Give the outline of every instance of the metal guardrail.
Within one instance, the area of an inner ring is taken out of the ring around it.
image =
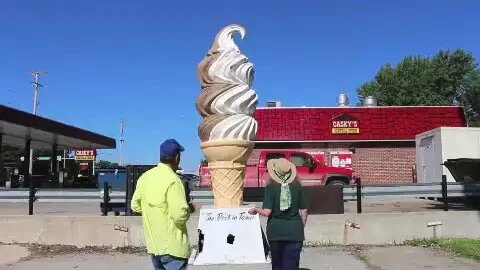
[[[41,189],[36,192],[35,196],[37,202],[101,202],[103,198],[103,190],[83,190],[79,191],[73,190],[43,190]],[[0,190],[0,202],[28,202],[29,198],[29,189],[22,189],[20,190]],[[114,191],[110,193],[111,202],[125,202],[125,192],[121,191]]]
[[[209,203],[213,202],[214,197],[213,196],[213,192],[209,190],[194,190],[190,192],[190,195],[194,203]]]
[[[442,198],[442,183],[434,183],[432,184],[419,184],[397,185],[366,186],[361,187],[362,198],[390,199],[391,198],[416,198],[421,197]],[[480,183],[471,184],[453,183],[447,183],[448,197],[451,198],[455,198],[480,196]],[[353,186],[344,187],[344,200],[357,200],[357,187]]]
[[[362,198],[372,199],[373,198],[379,199],[402,198],[416,198],[421,197],[438,198],[442,197],[442,183],[432,183],[430,184],[417,184],[383,185],[376,185],[362,186],[361,189]],[[448,197],[454,198],[474,196],[480,196],[480,183],[471,184],[453,183],[448,183]],[[205,201],[213,201],[213,193],[208,190],[197,190],[195,191],[191,191],[191,195],[194,201],[198,202]],[[357,196],[357,188],[355,185],[352,185],[344,187],[343,192],[344,200],[356,200]]]
[[[361,187],[361,197],[367,199],[414,198],[423,197],[442,198],[442,187],[441,183],[433,183],[430,184],[373,185]],[[37,202],[102,202],[103,198],[103,190],[47,190],[39,189],[35,195]],[[465,184],[459,183],[447,183],[448,198],[456,198],[474,196],[480,196],[480,183]],[[0,190],[0,202],[28,202],[29,194],[28,189],[14,190],[6,190]],[[213,193],[209,190],[191,190],[190,195],[194,203],[211,203],[213,200]],[[357,200],[357,186],[347,186],[343,188],[344,200]],[[110,202],[125,202],[125,191],[110,191]]]

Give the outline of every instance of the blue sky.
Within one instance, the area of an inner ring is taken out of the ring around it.
[[[341,91],[350,94],[351,102],[355,102],[355,89],[364,82],[373,78],[379,67],[386,63],[396,63],[407,55],[434,55],[438,50],[462,48],[480,57],[479,15],[480,1],[465,1],[367,1],[236,1],[229,4],[225,1],[86,1],[0,1],[0,103],[31,112],[33,93],[28,72],[35,69],[46,70],[50,73],[40,79],[47,86],[41,90],[39,110],[40,115],[118,138],[120,118],[124,118],[126,122],[125,160],[131,163],[153,163],[158,161],[161,140],[172,137],[177,139],[186,147],[183,163],[185,169],[196,169],[201,157],[197,129],[200,119],[193,104],[200,90],[195,68],[209,48],[217,31],[228,23],[240,23],[247,28],[247,38],[238,42],[239,46],[255,65],[256,77],[254,84],[262,105],[268,100],[281,100],[285,106],[330,106],[335,104],[335,98]],[[118,161],[118,151],[102,151],[100,158]]]

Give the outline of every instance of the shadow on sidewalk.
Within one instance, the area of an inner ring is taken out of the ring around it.
[[[449,198],[448,201],[448,206],[449,210],[458,211],[478,211],[480,210],[480,206],[478,198],[466,197],[468,198]],[[432,204],[425,208],[427,209],[436,210],[443,210],[444,208],[443,200],[442,199],[438,199],[439,204]]]

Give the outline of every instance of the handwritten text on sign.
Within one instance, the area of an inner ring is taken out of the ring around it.
[[[198,227],[199,233],[199,247],[202,247],[202,252],[198,253],[195,264],[228,264],[265,263],[265,257],[260,220],[258,215],[251,215],[248,213],[249,207],[229,208],[220,208],[205,206],[200,209],[200,215]]]
[[[254,219],[256,217],[246,212],[236,213],[219,212],[215,213],[209,212],[204,212],[204,220],[208,222],[212,222],[233,221],[250,221]]]

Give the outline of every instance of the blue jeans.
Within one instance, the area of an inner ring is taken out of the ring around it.
[[[152,256],[152,260],[154,267],[155,270],[186,270],[188,265],[188,259],[182,258],[178,258],[173,256],[167,255],[160,255],[156,256]]]
[[[299,270],[300,254],[303,246],[303,242],[299,241],[269,241],[271,253],[272,263],[272,270]]]

